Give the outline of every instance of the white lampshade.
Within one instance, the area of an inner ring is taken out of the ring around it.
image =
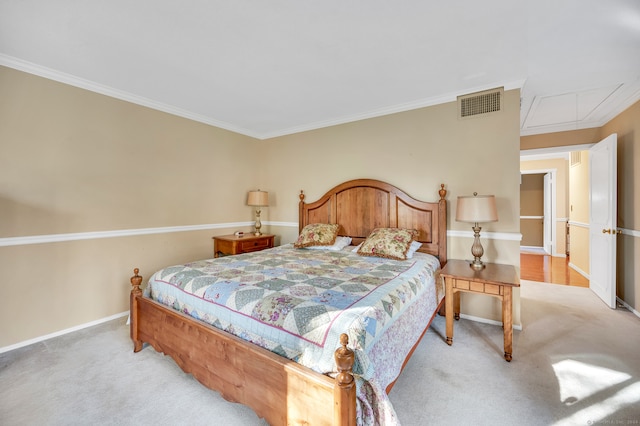
[[[495,196],[491,195],[479,195],[475,194],[472,196],[460,196],[457,198],[456,221],[476,223],[493,222],[497,221],[498,219]]]
[[[257,207],[268,206],[268,192],[264,191],[256,190],[258,191],[249,191],[247,201],[247,205]]]

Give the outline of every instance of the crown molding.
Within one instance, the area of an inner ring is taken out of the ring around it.
[[[216,120],[209,117],[198,114],[166,104],[97,83],[69,74],[3,54],[0,54],[0,65],[69,85],[114,98],[187,119],[209,125],[257,139],[262,139],[260,135],[245,129],[226,122]]]
[[[263,134],[259,139],[267,139],[329,127],[389,115],[418,109],[456,101],[458,96],[493,89],[497,87],[503,87],[505,91],[516,89],[522,89],[526,79],[513,80],[515,81],[504,82],[481,86],[468,89],[464,93],[454,92],[435,97],[425,98],[410,102],[373,110],[366,112],[345,117],[322,121]]]

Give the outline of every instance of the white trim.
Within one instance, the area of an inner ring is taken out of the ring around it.
[[[520,216],[520,220],[538,219],[544,219],[544,216]]]
[[[102,231],[75,233],[30,236],[16,237],[0,238],[0,247],[7,246],[11,246],[48,243],[107,238],[124,237],[142,235],[195,231],[211,229],[232,228],[242,226],[252,226],[255,222],[234,222],[232,223],[211,224],[148,228],[107,231]]]
[[[568,223],[570,226],[574,226],[584,228],[590,229],[590,225],[587,223],[579,222],[570,220]]]
[[[544,247],[540,246],[529,246],[521,245],[520,248],[522,250],[526,250],[544,252],[542,253],[549,254],[544,249]]]
[[[570,152],[588,150],[596,144],[590,143],[592,144],[585,144],[564,146],[545,148],[522,150],[520,152],[520,157],[521,161],[530,161],[561,158],[564,159],[569,160]],[[525,136],[522,133],[521,136]]]
[[[564,123],[553,125],[546,125],[527,128],[521,128],[520,132],[520,136],[538,135],[540,134],[553,133],[586,129],[593,128],[598,128],[604,126],[608,122],[607,118],[595,121],[589,121],[582,123],[571,122],[569,123]],[[625,111],[622,108],[620,112]]]
[[[618,303],[619,303],[625,307],[628,310],[634,314],[638,317],[640,317],[640,312],[636,310],[628,304],[623,300],[618,297],[616,297]]]
[[[283,222],[269,221],[267,222],[262,222],[264,223],[271,226],[294,227],[297,228],[299,227],[299,223],[295,222]]]
[[[96,83],[85,79],[4,54],[0,54],[0,64],[15,69],[73,86],[150,108],[160,111],[227,130],[261,140],[357,121],[382,116],[455,101],[460,93],[449,93],[441,96],[422,99],[415,101],[374,110],[346,117],[333,119],[285,129],[281,129],[270,132],[259,133],[231,124],[169,105]],[[467,94],[502,86],[505,90],[522,89],[525,83],[524,79],[501,83],[497,83],[467,90]]]
[[[568,266],[575,270],[576,271],[584,277],[589,280],[590,280],[590,275],[578,267],[574,264],[570,262],[569,262]]]
[[[522,89],[526,80],[522,79],[503,83],[496,83],[477,87],[466,90],[465,93],[450,93],[435,97],[420,99],[415,101],[374,110],[346,117],[338,118],[280,130],[262,134],[260,139],[266,139],[314,130],[367,119],[393,114],[456,101],[458,96],[492,89],[499,87],[503,87],[505,91],[516,89]]]
[[[522,234],[518,233],[514,233],[494,232],[481,232],[481,238],[497,240],[518,241],[522,241]],[[474,238],[474,234],[472,231],[452,230],[447,230],[447,237]],[[295,227],[297,228],[300,225],[296,222],[262,222],[272,226]]]
[[[520,173],[521,175],[538,174],[557,173],[558,169],[556,168],[546,168],[544,169],[531,169],[521,170]]]
[[[171,114],[177,116],[255,138],[261,139],[260,135],[227,122],[219,121],[209,117],[198,114],[169,105],[103,85],[69,74],[3,54],[0,54],[0,64],[14,69],[87,90],[100,94]]]
[[[481,238],[486,239],[498,240],[517,241],[522,241],[522,233],[486,232],[481,232]],[[474,238],[474,233],[471,231],[449,230],[448,229],[447,234],[448,238],[449,237]]]
[[[622,234],[635,237],[640,237],[640,231],[629,229],[621,228],[617,228]]]
[[[504,322],[500,321],[492,320],[479,317],[477,317],[465,314],[460,314],[460,318],[466,319],[469,320],[476,322],[482,323],[499,326],[502,327]],[[518,325],[514,324],[512,329],[518,330],[522,330],[522,325]]]
[[[556,222],[568,222],[569,220],[568,218],[564,217],[560,218],[559,216],[557,219],[556,217]]]
[[[231,228],[249,226],[254,226],[254,221],[249,222],[238,222],[179,226],[120,230],[57,234],[0,238],[0,247],[75,241],[106,238],[113,238],[167,233],[196,231],[212,229]],[[480,237],[487,239],[515,241],[522,241],[522,234],[518,233],[490,232],[483,232]],[[447,236],[451,237],[474,238],[473,231],[447,230]],[[300,225],[296,222],[263,221],[263,225],[289,227],[296,228]]]
[[[36,343],[37,343],[56,337],[77,331],[107,322],[113,320],[129,315],[129,311],[125,311],[105,318],[100,319],[76,326],[56,332],[21,342],[8,346],[0,348],[0,353],[7,352],[13,350]]]

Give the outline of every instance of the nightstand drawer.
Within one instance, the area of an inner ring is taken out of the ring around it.
[[[259,239],[261,240],[248,241],[244,241],[240,243],[240,251],[243,252],[259,251],[271,247],[271,241],[268,239]]]
[[[246,253],[258,251],[274,247],[274,235],[262,234],[258,236],[250,234],[244,235],[226,235],[213,237],[214,243],[214,257]]]
[[[504,287],[502,287],[498,285],[490,284],[484,284],[484,293],[498,295],[502,295],[503,291],[500,290]]]
[[[454,288],[465,290],[469,290],[470,288],[470,282],[465,280],[460,280],[456,279],[455,281],[454,279]]]

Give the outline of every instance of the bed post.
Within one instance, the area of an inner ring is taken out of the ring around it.
[[[304,203],[305,196],[302,189],[301,191],[300,189],[299,199],[300,197],[299,206],[299,233],[301,233],[303,228],[303,220],[306,225],[306,218],[303,219],[304,213],[304,207],[305,201]]]
[[[340,341],[341,347],[336,350],[334,356],[338,372],[335,380],[334,395],[334,424],[337,426],[356,426],[356,390],[355,379],[352,372],[355,356],[353,351],[347,347],[348,341],[348,335],[344,333],[340,335]]]
[[[441,188],[438,192],[440,197],[438,204],[438,216],[439,214],[438,223],[438,242],[439,252],[438,257],[440,262],[442,268],[447,262],[447,246],[446,242],[447,234],[447,229],[446,225],[447,221],[446,212],[447,211],[446,200],[447,191],[445,188],[445,184],[441,184]]]
[[[138,275],[139,269],[135,267],[134,274],[130,280],[132,287],[130,298],[130,336],[134,344],[134,352],[139,352],[142,348],[143,342],[138,339],[138,310],[137,297],[142,295],[142,291],[140,287],[143,277]]]

